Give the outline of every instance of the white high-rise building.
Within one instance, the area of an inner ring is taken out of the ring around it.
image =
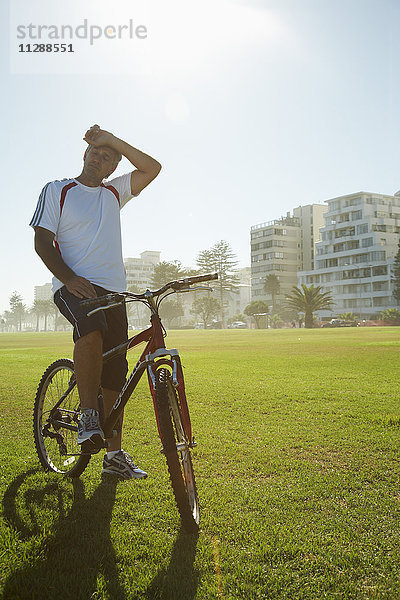
[[[42,285],[36,286],[34,286],[34,300],[49,300],[53,298],[52,289],[52,285],[51,283],[47,283]]]
[[[286,296],[297,283],[297,275],[299,270],[312,270],[315,247],[320,238],[320,229],[324,224],[323,216],[327,209],[327,205],[313,204],[295,208],[292,216],[289,211],[285,217],[251,227],[251,288],[253,300],[264,300],[270,304],[271,296],[264,291],[265,278],[270,274],[274,274],[278,277],[280,285],[280,292],[276,299],[277,304],[282,304]]]
[[[124,264],[126,272],[127,282],[127,289],[132,286],[136,288],[140,292],[144,291],[148,288],[151,288],[151,282],[155,266],[160,262],[160,252],[156,251],[145,251],[140,254],[140,258],[124,258]]]
[[[324,215],[325,224],[321,231],[321,241],[317,243],[314,269],[299,273],[299,283],[319,285],[332,294],[335,304],[333,308],[335,314],[351,312],[363,319],[378,318],[380,312],[396,305],[392,295],[391,274],[391,266],[398,247],[400,228],[400,192],[392,196],[363,192],[352,194],[327,200],[328,210]],[[325,311],[320,316],[331,314]]]

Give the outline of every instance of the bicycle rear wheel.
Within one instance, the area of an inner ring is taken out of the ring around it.
[[[170,373],[167,369],[162,368],[157,371],[156,384],[156,398],[158,417],[161,434],[163,449],[165,455],[176,502],[184,527],[191,532],[198,532],[200,515],[199,503],[190,449],[190,442],[186,436],[182,422],[181,409],[176,391],[172,384]]]
[[[33,417],[34,440],[40,463],[47,470],[77,478],[85,469],[90,459],[90,455],[81,454],[79,445],[77,443],[77,426],[80,414],[79,397],[74,372],[73,362],[68,359],[60,359],[51,364],[44,373],[39,384],[36,394]]]

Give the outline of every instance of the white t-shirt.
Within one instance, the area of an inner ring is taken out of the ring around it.
[[[120,218],[120,210],[133,196],[131,190],[131,172],[104,183],[97,187],[89,187],[82,184],[75,179],[67,179],[48,183],[41,192],[30,226],[44,228],[55,234],[54,242],[64,261],[77,275],[85,278],[92,283],[111,291],[120,292],[126,290],[126,275],[123,263]],[[64,284],[53,276],[53,294]]]

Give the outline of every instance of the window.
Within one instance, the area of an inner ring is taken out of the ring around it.
[[[364,262],[368,262],[369,255],[367,254],[360,254],[355,256],[354,255],[353,263],[357,263],[356,264]]]
[[[368,231],[368,223],[362,223],[364,224],[357,225],[357,233],[358,235],[369,232]]]
[[[357,220],[362,218],[362,210],[360,210],[352,212],[352,221]]]
[[[384,251],[376,251],[370,253],[370,260],[373,261],[381,261],[386,260],[386,252]]]
[[[335,211],[339,209],[340,207],[340,201],[338,200],[334,201],[329,202],[329,211]]]
[[[374,305],[380,307],[390,305],[390,298],[382,296],[383,297],[374,297],[373,301]]]
[[[369,247],[373,245],[373,239],[371,236],[370,238],[366,238],[362,239],[362,247],[364,248]]]
[[[358,205],[362,203],[362,199],[361,197],[358,197],[354,198],[348,199],[344,201],[344,207],[353,206]]]
[[[372,231],[387,232],[388,230],[387,226],[383,224],[372,224]]]
[[[376,281],[378,282],[373,282],[373,291],[384,291],[388,290],[388,282],[386,281]]]
[[[375,276],[386,275],[387,273],[388,267],[385,265],[380,265],[372,268],[372,275]]]

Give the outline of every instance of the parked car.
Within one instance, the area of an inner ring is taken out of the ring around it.
[[[243,329],[247,328],[247,324],[241,321],[234,321],[236,322],[232,322],[229,326],[228,324],[227,328],[232,329]]]
[[[360,324],[356,321],[347,321],[339,319],[331,319],[331,320],[327,322],[322,325],[323,328],[346,327],[356,327]]]

